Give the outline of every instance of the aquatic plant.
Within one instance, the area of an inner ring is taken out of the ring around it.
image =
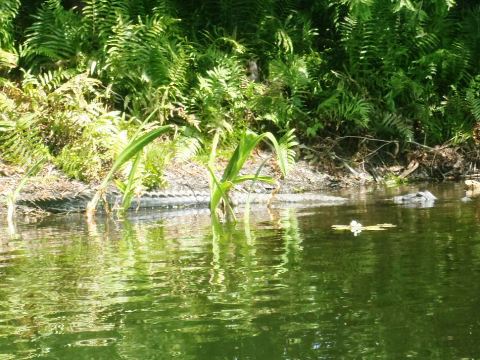
[[[263,141],[267,141],[273,148],[276,154],[279,168],[283,177],[287,174],[294,159],[295,154],[292,147],[298,145],[293,134],[294,130],[289,131],[278,141],[272,133],[268,132],[257,134],[253,131],[247,130],[241,136],[238,145],[230,158],[221,178],[218,179],[214,171],[214,166],[216,154],[216,149],[219,137],[219,131],[215,134],[209,161],[207,166],[210,174],[210,189],[211,193],[210,208],[212,216],[216,216],[221,204],[224,206],[223,213],[232,215],[234,217],[231,200],[229,193],[233,186],[248,181],[260,181],[273,184],[276,180],[272,177],[255,174],[239,175],[246,161],[251,155],[254,149]]]
[[[94,196],[87,206],[87,215],[90,219],[94,215],[99,201],[105,197],[105,193],[110,183],[115,175],[122,167],[124,165],[134,157],[136,158],[130,172],[129,179],[124,189],[123,201],[120,210],[124,211],[128,209],[133,198],[132,193],[133,189],[132,184],[135,178],[135,172],[137,168],[139,154],[141,153],[144,147],[163,134],[172,129],[172,126],[164,125],[165,126],[160,126],[143,134],[135,136],[117,158],[106,176],[98,188]]]

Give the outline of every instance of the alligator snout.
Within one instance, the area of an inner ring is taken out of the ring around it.
[[[410,205],[414,206],[429,207],[433,206],[435,201],[437,198],[430,191],[426,190],[424,191],[420,191],[413,193],[393,197],[394,203],[399,204]]]

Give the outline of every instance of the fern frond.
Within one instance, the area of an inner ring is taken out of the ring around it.
[[[319,116],[329,118],[340,124],[344,121],[347,121],[356,125],[356,126],[365,128],[370,123],[370,115],[374,108],[372,104],[358,95],[348,92],[347,90],[340,87],[335,93],[324,101],[317,107],[316,111]]]
[[[51,61],[57,61],[61,60],[68,61],[72,61],[80,51],[81,21],[80,17],[72,11],[65,10],[59,0],[46,0],[34,17],[35,21],[28,29],[26,38],[21,55],[27,63],[32,66],[38,66],[42,65],[42,58],[47,58]]]
[[[29,163],[33,160],[42,158],[49,157],[49,149],[43,144],[43,139],[40,133],[35,113],[25,114],[21,117],[14,120],[8,118],[4,115],[0,121],[0,152],[4,159],[17,163]]]
[[[20,7],[20,0],[2,0],[0,3],[0,49],[9,50],[13,50],[13,39],[12,35],[13,23],[12,25],[13,20],[17,14]]]
[[[388,135],[404,142],[408,142],[413,140],[413,127],[410,121],[406,118],[398,114],[392,113],[385,113],[380,117],[378,118],[377,133],[384,136]]]
[[[127,21],[131,20],[130,15],[129,2],[125,1],[99,0],[84,0],[85,5],[82,10],[83,20],[83,29],[100,46],[105,44],[113,33],[113,29],[117,24],[119,18]]]
[[[70,176],[81,180],[98,181],[105,173],[108,166],[112,163],[114,158],[122,151],[128,142],[127,130],[122,130],[122,126],[125,126],[123,117],[117,112],[104,112],[83,122],[78,121],[70,126],[76,126],[78,134],[77,137],[70,139],[69,143],[64,146],[56,158],[56,165]]]
[[[477,91],[477,92],[473,89],[468,89],[466,95],[466,102],[469,109],[475,120],[475,121],[480,122],[480,92]]]
[[[295,129],[291,129],[283,135],[278,142],[277,155],[279,159],[283,159],[283,161],[286,167],[287,174],[291,169],[295,163],[296,153],[294,149],[298,144],[295,134],[294,136]]]
[[[174,143],[175,148],[174,153],[175,151],[175,158],[180,161],[186,161],[197,155],[201,150],[203,146],[203,143],[200,138],[184,136],[180,136]]]
[[[417,35],[415,39],[415,43],[416,47],[421,55],[429,54],[433,51],[439,47],[440,41],[439,37],[436,34],[432,33],[422,33]]]
[[[18,66],[18,55],[14,52],[10,52],[2,50],[0,46],[0,70],[5,69],[12,69]]]
[[[55,70],[46,71],[40,74],[36,77],[37,81],[37,85],[42,88],[48,92],[51,92],[58,88],[60,88],[59,92],[62,92],[62,89],[66,90],[66,87],[69,82],[67,82],[76,75],[76,71],[73,69],[59,69]]]
[[[177,20],[166,16],[155,16],[139,19],[138,24],[118,17],[118,22],[112,29],[113,34],[106,43],[107,54],[102,73],[107,76],[117,92],[128,97],[128,101],[131,101],[134,115],[160,110],[157,114],[163,121],[171,103],[180,100],[183,91],[188,82],[187,72],[191,61],[189,46],[176,39],[177,25]]]

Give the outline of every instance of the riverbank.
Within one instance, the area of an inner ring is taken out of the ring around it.
[[[388,159],[391,154],[371,149],[356,153],[348,158],[344,158],[337,153],[325,153],[320,148],[300,146],[301,157],[286,177],[281,179],[275,160],[268,151],[257,151],[245,165],[242,174],[254,174],[261,165],[261,174],[276,177],[278,181],[277,185],[264,184],[259,182],[237,186],[236,191],[272,192],[278,186],[281,193],[293,193],[312,192],[332,193],[339,189],[363,186],[376,183],[384,183],[392,185],[408,182],[454,180],[480,177],[479,149],[456,148],[447,146],[431,148],[422,146],[399,159]],[[20,199],[27,200],[42,198],[68,198],[95,188],[97,184],[88,184],[70,179],[52,165],[46,165],[39,174],[28,181],[20,195]],[[162,190],[177,192],[208,192],[208,173],[205,166],[198,161],[181,161],[173,159],[164,171],[163,175],[166,185]],[[25,174],[25,169],[19,166],[10,165],[0,161],[0,200],[3,212],[6,198],[17,186]],[[40,216],[44,214],[36,209],[20,206],[18,211],[24,215]],[[227,159],[217,161],[216,170],[219,176],[227,164]]]

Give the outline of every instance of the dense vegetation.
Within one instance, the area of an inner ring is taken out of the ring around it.
[[[293,129],[303,142],[317,143],[327,136],[358,136],[397,140],[402,147],[414,142],[431,145],[449,142],[467,144],[472,141],[472,129],[480,119],[480,6],[464,0],[320,0],[316,1],[290,0],[2,0],[0,5],[0,154],[5,160],[21,162],[45,155],[71,176],[86,180],[96,180],[141,126],[145,131],[159,125],[176,125],[178,130],[146,148],[141,166],[145,186],[161,185],[161,166],[173,156],[189,156],[207,147],[214,133],[220,133],[225,145],[247,128],[261,132],[270,131],[280,136]]]

